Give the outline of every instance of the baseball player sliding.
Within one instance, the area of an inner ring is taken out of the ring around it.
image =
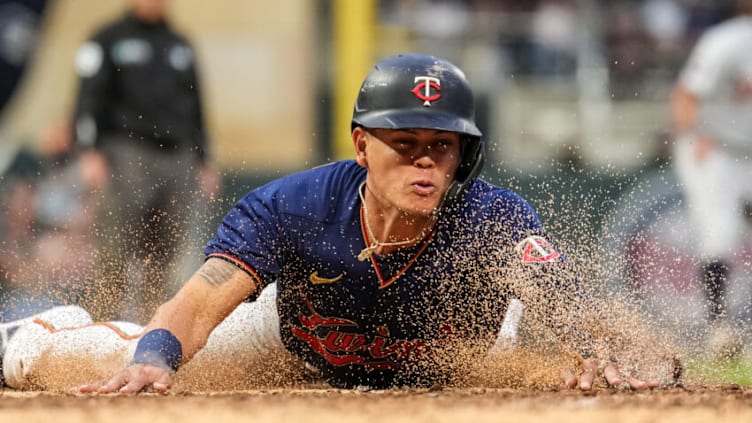
[[[752,0],[736,0],[739,15],[706,31],[698,41],[679,77],[674,93],[672,107],[677,138],[674,148],[675,163],[680,182],[685,194],[690,218],[698,233],[698,250],[703,261],[701,273],[707,295],[709,320],[720,330],[726,330],[727,311],[725,294],[735,249],[746,226],[743,215],[744,203],[752,201],[752,163],[749,158],[752,151],[752,58],[747,52],[752,39]]]
[[[118,353],[119,361],[106,382],[79,386],[81,392],[131,393],[146,389],[165,391],[173,384],[173,375],[183,363],[231,344],[247,351],[284,350],[332,386],[382,388],[447,384],[456,376],[451,357],[482,359],[495,346],[510,299],[519,298],[525,306],[525,314],[546,324],[568,349],[583,354],[581,371],[562,372],[564,385],[588,390],[600,375],[613,386],[625,383],[637,390],[659,385],[650,375],[621,374],[611,358],[607,340],[596,338],[583,323],[587,316],[601,312],[583,291],[566,259],[550,242],[534,209],[518,194],[477,179],[483,162],[484,140],[474,120],[474,97],[462,71],[445,59],[419,54],[400,54],[378,62],[364,80],[355,104],[351,130],[356,159],[336,162],[282,178],[249,192],[229,211],[205,250],[207,260],[172,299],[161,306],[145,329],[124,324],[98,324],[67,330],[64,316],[82,312],[77,307],[49,314],[21,327],[11,336],[5,358],[5,375],[12,386],[23,386],[26,376],[34,373],[34,357],[88,349],[88,354]]]

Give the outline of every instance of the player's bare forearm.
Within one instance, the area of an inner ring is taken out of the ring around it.
[[[251,277],[232,264],[221,259],[212,258],[206,261],[173,298],[159,307],[146,329],[147,333],[165,333],[163,332],[149,332],[158,329],[167,329],[169,336],[177,338],[183,363],[189,360],[207,341],[212,330],[241,302],[253,293],[256,287]],[[173,380],[169,369],[162,366],[146,363],[138,363],[121,370],[114,375],[103,385],[91,384],[78,387],[78,392],[121,393],[134,393],[146,389],[164,392],[172,385]]]
[[[169,329],[181,342],[184,362],[188,360],[206,343],[212,330],[239,304],[255,291],[255,285],[251,277],[234,265],[221,259],[209,258],[172,299],[160,306],[152,320],[147,327],[147,331],[159,328]]]

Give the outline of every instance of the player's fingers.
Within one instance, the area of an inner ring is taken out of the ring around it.
[[[163,372],[165,373],[156,381],[151,385],[155,392],[164,393],[169,389],[173,382],[171,375],[167,372]]]
[[[632,377],[628,378],[628,383],[631,388],[635,390],[643,390],[648,389],[655,388],[660,386],[660,382],[656,380],[643,380]]]
[[[564,369],[560,371],[560,377],[563,383],[564,387],[568,389],[572,389],[576,387],[577,383],[577,377],[574,371],[570,369]]]
[[[579,387],[582,390],[589,390],[592,388],[594,380],[598,372],[598,364],[597,360],[592,359],[588,359],[583,361],[583,370],[580,376],[580,380]]]
[[[97,391],[97,390],[100,386],[100,384],[86,384],[76,387],[72,388],[69,393],[93,393]]]
[[[135,378],[120,388],[117,392],[124,394],[131,394],[140,392],[147,384],[146,379],[140,378]]]
[[[647,383],[647,382],[638,379],[633,377],[629,377],[627,380],[630,387],[635,390],[643,390],[648,388],[649,387]]]
[[[583,370],[583,371],[580,377],[579,389],[584,390],[590,390],[592,387],[596,372],[596,369],[587,368]]]
[[[618,387],[622,384],[622,380],[619,375],[619,371],[617,367],[613,364],[607,364],[604,369],[604,376],[608,384],[614,387]]]
[[[122,386],[118,391],[120,393],[127,394],[131,394],[139,392],[154,383],[154,381],[158,379],[160,373],[154,373],[160,369],[149,366],[141,365],[136,365],[136,367],[132,369],[132,377],[128,378],[128,383]]]
[[[125,394],[131,394],[139,392],[145,389],[151,388],[158,392],[166,392],[172,384],[172,378],[169,372],[163,368],[152,366],[137,365],[133,370],[133,376],[128,379],[128,383],[121,387],[117,392]]]
[[[155,392],[160,393],[165,393],[169,390],[169,386],[163,383],[157,382],[152,383],[152,388]]]
[[[117,392],[123,385],[127,383],[128,377],[127,371],[121,371],[114,376],[107,382],[96,389],[96,393],[110,393]]]

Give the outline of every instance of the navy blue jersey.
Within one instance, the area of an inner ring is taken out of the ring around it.
[[[440,213],[433,232],[417,245],[382,255],[373,254],[369,260],[359,261],[357,257],[367,243],[358,188],[366,179],[366,170],[351,161],[341,161],[282,178],[252,191],[239,201],[224,219],[215,238],[205,248],[206,257],[222,257],[248,272],[260,287],[272,282],[278,282],[278,307],[282,340],[289,351],[314,367],[334,386],[367,386],[430,385],[451,376],[451,356],[456,348],[484,351],[493,343],[503,318],[508,296],[514,294],[508,282],[514,264],[559,261],[559,253],[544,240],[542,225],[530,205],[516,193],[476,180],[461,201]]]

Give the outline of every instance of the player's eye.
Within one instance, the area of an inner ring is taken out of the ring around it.
[[[445,152],[451,149],[454,143],[452,140],[437,140],[439,141],[435,142],[433,148],[437,150],[438,151]]]
[[[414,141],[410,139],[406,138],[395,138],[392,142],[396,149],[401,150],[407,150],[412,148],[414,144]]]

